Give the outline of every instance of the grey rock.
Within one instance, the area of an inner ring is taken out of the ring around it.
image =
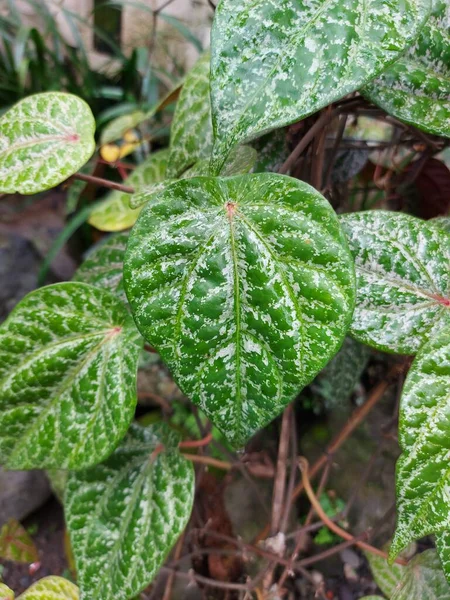
[[[21,521],[37,509],[50,497],[51,493],[50,486],[46,477],[42,471],[6,471],[0,468],[0,527],[9,520],[13,518]]]

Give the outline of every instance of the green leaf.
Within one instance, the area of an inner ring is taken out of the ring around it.
[[[403,577],[406,567],[396,563],[390,565],[386,559],[366,551],[365,555],[367,559],[375,582],[382,592],[386,597],[390,599],[395,589]]]
[[[445,531],[435,535],[436,548],[440,561],[442,568],[448,582],[450,583],[450,535],[449,531]]]
[[[22,525],[16,519],[12,519],[4,524],[0,531],[0,558],[17,562],[28,563],[38,562],[39,558],[38,551],[31,537]]]
[[[402,354],[415,354],[422,344],[450,321],[450,235],[436,227],[419,219],[403,214],[384,211],[369,211],[342,216],[341,222],[349,238],[351,250],[355,258],[357,278],[357,303],[350,332],[357,340],[381,350]]]
[[[133,129],[147,119],[146,113],[138,110],[118,117],[109,122],[102,131],[100,139],[100,145],[104,145],[118,140],[122,140],[123,136],[128,130]]]
[[[450,465],[448,459],[449,448],[450,408],[450,326],[438,333],[426,344],[421,348],[412,365],[405,382],[400,405],[399,440],[402,452],[397,464],[396,475],[398,519],[396,531],[390,551],[392,558],[411,541],[432,533],[450,530]]]
[[[441,217],[437,217],[431,220],[430,219],[430,224],[432,224],[438,227],[443,229],[449,233],[450,233],[450,217],[442,216]]]
[[[66,517],[76,564],[78,579],[83,599],[126,600],[138,595],[152,580],[165,560],[168,553],[187,524],[192,507],[194,492],[194,473],[192,465],[178,451],[179,436],[162,422],[146,428],[133,424],[123,442],[106,462],[87,470],[70,474],[66,488],[65,505]],[[157,454],[161,443],[165,449]]]
[[[401,120],[433,134],[450,137],[450,6],[447,1],[435,0],[433,13],[414,44],[399,60],[363,89],[363,94],[387,112]]]
[[[431,549],[423,552],[415,556],[408,564],[405,569],[403,577],[394,591],[391,600],[450,600],[450,587],[446,580],[442,570],[435,550]]]
[[[291,178],[273,174],[254,174],[227,178],[195,178],[175,182],[145,206],[129,238],[124,265],[125,288],[138,328],[167,363],[180,387],[207,415],[234,445],[241,445],[257,430],[270,422],[323,367],[339,348],[349,324],[354,304],[354,267],[343,232],[329,203],[309,185]]]
[[[123,285],[123,263],[128,236],[128,233],[119,233],[109,237],[96,246],[75,273],[73,280],[89,284],[102,289],[107,289],[122,299],[126,301],[126,297]]]
[[[81,283],[60,283],[41,288],[27,295],[16,307],[0,329],[0,455],[4,464],[11,469],[53,468],[76,469],[92,465],[108,456],[125,433],[133,416],[136,403],[136,372],[142,341],[124,304],[109,292]]]
[[[384,598],[380,596],[370,595],[372,596],[366,596],[360,599],[363,600],[384,600]]]
[[[14,600],[14,593],[9,587],[4,584],[0,582],[0,600]]]
[[[109,232],[125,230],[133,226],[139,214],[140,210],[130,208],[130,194],[119,191],[111,191],[106,198],[92,213],[89,219],[90,224],[100,230]],[[127,178],[124,183],[132,187],[137,191],[145,187],[164,180],[169,152],[168,150],[162,150],[152,154],[132,172]]]
[[[22,594],[16,600],[79,600],[79,592],[78,587],[71,582],[61,577],[55,576],[50,576],[42,579],[32,585]]]
[[[0,193],[12,193],[33,194],[54,187],[76,172],[89,160],[95,149],[94,133],[95,129],[95,120],[88,105],[81,99],[70,94],[55,92],[47,92],[26,97],[3,115],[0,119]]]
[[[285,129],[278,129],[267,134],[253,141],[252,145],[256,150],[258,154],[257,161],[252,172],[278,172],[284,162],[289,154],[286,137],[286,133]]]
[[[171,128],[170,153],[167,174],[168,178],[176,178],[199,160],[210,157],[213,142],[212,133],[210,92],[210,60],[209,53],[205,53],[198,61],[186,78],[178,100]]]
[[[320,0],[252,0],[221,0],[216,9],[211,38],[211,97],[215,142],[213,154],[212,173],[218,173],[231,147],[270,130],[298,121],[345,95],[358,89],[396,60],[416,38],[430,10],[430,0],[368,0],[364,1]]]

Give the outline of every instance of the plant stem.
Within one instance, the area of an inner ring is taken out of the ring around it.
[[[210,432],[203,438],[199,440],[189,440],[180,442],[178,446],[180,449],[189,448],[198,448],[203,447],[207,445],[212,441],[213,437],[212,432]]]
[[[184,453],[182,454],[186,459],[192,461],[190,462],[206,465],[217,468],[221,470],[228,471],[232,470],[233,466],[230,462],[224,461],[207,456]]]
[[[130,194],[134,194],[135,190],[131,187],[126,185],[115,182],[110,181],[106,179],[97,177],[92,175],[88,175],[80,173],[76,173],[71,178],[81,180],[93,185],[100,187],[105,187],[110,189],[119,191]]]
[[[290,431],[290,423],[292,416],[292,404],[289,404],[283,413],[278,452],[276,476],[274,484],[271,525],[271,534],[275,535],[279,530],[285,490],[287,465],[287,458],[289,445]]]

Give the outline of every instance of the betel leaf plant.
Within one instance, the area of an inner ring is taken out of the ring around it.
[[[184,82],[173,119],[169,148],[151,154],[90,213],[90,223],[101,231],[117,232],[94,247],[71,281],[38,288],[19,303],[0,328],[0,453],[3,466],[10,469],[48,469],[65,471],[64,506],[82,599],[127,600],[136,597],[154,578],[190,519],[195,487],[192,459],[182,451],[209,440],[187,441],[167,423],[142,424],[135,421],[137,371],[143,348],[162,357],[178,386],[224,435],[230,446],[239,449],[284,411],[282,436],[291,402],[334,358],[348,336],[366,346],[389,353],[415,356],[401,398],[399,436],[402,453],[397,470],[398,524],[391,550],[391,560],[414,539],[434,533],[445,574],[450,579],[450,471],[448,467],[450,360],[450,234],[445,220],[425,222],[402,211],[374,210],[338,216],[326,195],[344,123],[340,120],[326,168],[324,127],[356,105],[380,112],[363,98],[369,98],[409,133],[411,126],[443,136],[449,135],[448,6],[437,0],[316,0],[220,0],[212,27],[210,53],[202,56]],[[0,118],[0,192],[34,194],[74,177],[94,152],[94,120],[86,104],[72,95],[52,92],[26,98]],[[304,133],[288,158],[283,127],[293,124]],[[295,176],[321,151],[323,159],[311,167],[313,186]],[[435,553],[416,557],[407,574],[430,562],[436,571]],[[438,580],[437,597],[446,597],[443,576],[426,578],[430,587]],[[283,558],[286,569],[279,582],[282,590],[293,564]],[[411,583],[409,574],[395,598],[403,598]],[[386,558],[384,552],[364,543],[364,550]],[[429,148],[441,149],[445,143],[433,138]],[[315,496],[309,485],[307,494],[321,515]],[[235,583],[250,596],[255,586]],[[272,535],[280,532],[280,522],[272,521]],[[95,184],[96,177],[83,175],[81,179]]]

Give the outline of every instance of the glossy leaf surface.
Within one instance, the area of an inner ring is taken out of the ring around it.
[[[48,92],[27,97],[15,105],[0,118],[0,193],[12,193],[33,194],[54,187],[76,172],[89,160],[95,149],[94,133],[95,129],[95,120],[88,105],[78,97],[69,94],[56,92]]]
[[[140,211],[130,207],[130,202],[131,194],[115,190],[110,192],[104,201],[97,208],[93,210],[89,219],[89,223],[100,230],[109,232],[122,231],[133,226],[138,216]],[[144,187],[160,182],[164,179],[167,165],[168,154],[168,150],[162,150],[152,154],[142,163],[133,170],[124,183],[138,191]]]
[[[146,428],[133,424],[124,440],[107,461],[90,469],[70,474],[66,487],[65,510],[75,560],[78,579],[83,599],[126,600],[134,597],[151,582],[189,520],[194,494],[194,473],[192,465],[178,451],[179,436],[162,423]],[[164,447],[164,451],[153,454],[161,443]]]
[[[78,587],[71,582],[61,577],[55,576],[49,576],[38,581],[28,588],[24,593],[19,596],[17,600],[78,600],[79,596],[79,592]]]
[[[32,563],[39,560],[37,549],[32,539],[24,527],[16,519],[12,519],[4,524],[0,530],[0,558],[23,563]]]
[[[432,533],[450,530],[450,468],[448,457],[450,446],[448,431],[450,427],[450,326],[438,333],[421,349],[413,363],[406,379],[401,399],[399,429],[399,441],[402,453],[398,461],[396,471],[398,520],[396,532],[391,549],[392,557],[411,541]]]
[[[354,300],[354,267],[343,232],[329,203],[311,187],[300,181],[274,174],[255,174],[228,178],[194,178],[174,183],[145,206],[130,236],[124,266],[125,288],[138,328],[165,360],[183,391],[192,398],[235,445],[243,444],[255,431],[270,422],[317,373],[340,347],[350,321]]]
[[[123,263],[128,236],[128,233],[119,233],[109,237],[107,240],[103,241],[94,248],[75,273],[73,280],[93,285],[96,287],[109,290],[123,300],[126,300],[123,284]]]
[[[437,333],[446,323],[450,323],[450,235],[436,227],[419,219],[403,214],[384,211],[369,211],[342,216],[341,222],[349,238],[351,250],[355,258],[357,278],[357,302],[350,333],[360,341],[381,350],[402,354],[414,354],[425,341]]]
[[[133,416],[136,403],[136,377],[137,363],[142,344],[141,339],[124,304],[110,293],[82,283],[60,283],[41,288],[29,294],[16,307],[0,329],[0,454],[3,462],[9,469],[60,468],[75,469],[94,464],[107,456],[123,436]]]
[[[213,141],[212,132],[210,90],[210,61],[209,52],[201,57],[186,78],[178,100],[171,128],[170,153],[167,175],[171,178],[180,176],[185,170],[193,165],[199,160],[210,157]]]
[[[435,551],[430,549],[423,552],[415,556],[408,564],[405,569],[404,574],[401,580],[391,596],[391,600],[450,600],[450,587],[446,580]]]
[[[416,37],[431,7],[430,0],[368,0],[364,2],[335,0],[221,0],[216,10],[211,39],[211,91],[213,122],[215,138],[212,173],[217,174],[231,147],[265,132],[301,119],[362,86],[397,59]]]
[[[450,6],[447,1],[435,0],[433,13],[414,44],[402,57],[363,90],[364,95],[387,112],[401,120],[433,134],[450,137]]]

